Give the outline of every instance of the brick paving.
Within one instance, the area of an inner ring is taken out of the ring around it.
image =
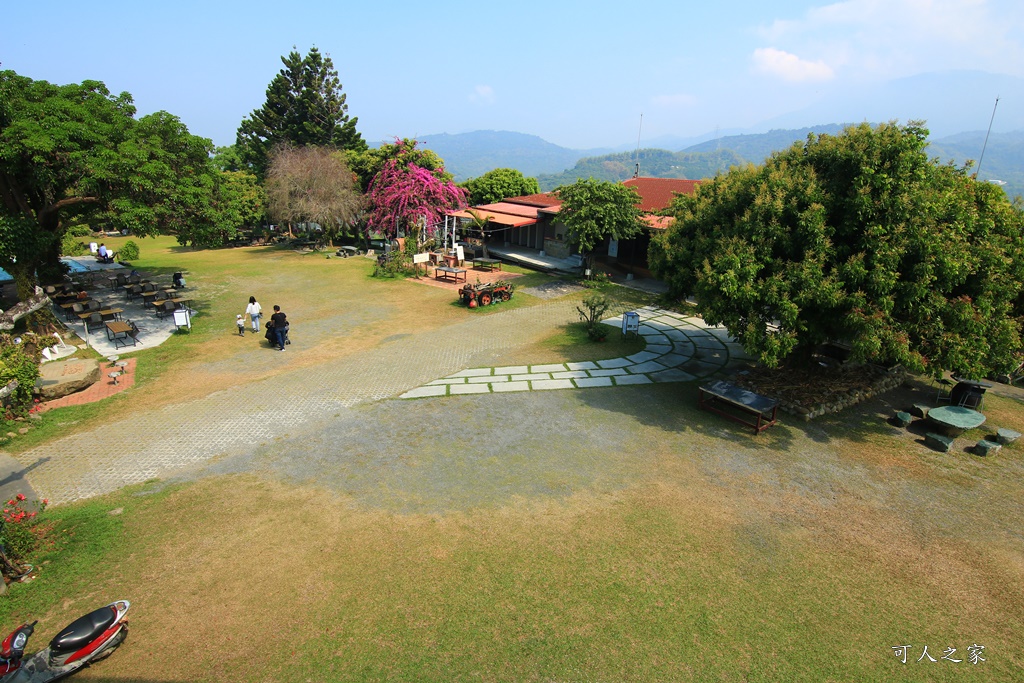
[[[438,330],[397,339],[357,357],[288,372],[268,380],[210,394],[203,398],[108,422],[100,429],[74,435],[14,456],[26,468],[31,468],[29,478],[37,493],[57,504],[94,496],[200,464],[223,453],[273,439],[312,421],[358,404],[392,397],[439,376],[501,357],[502,351],[528,342],[547,330],[574,318],[575,308],[570,302],[555,302],[484,317],[474,316],[461,323]],[[315,329],[305,329],[306,335],[293,335],[292,350],[315,345]],[[275,363],[287,362],[288,351],[274,356]]]
[[[400,337],[356,357],[287,372],[269,379],[214,393],[200,399],[172,405],[106,423],[102,428],[66,437],[16,456],[38,495],[59,503],[95,496],[157,477],[169,477],[199,468],[222,456],[253,451],[259,446],[318,425],[361,404],[397,397],[442,377],[455,377],[467,369],[500,367],[509,350],[525,345],[578,318],[574,301],[551,300],[534,307],[509,310],[486,316],[468,316],[465,321],[436,330]],[[509,382],[470,383],[471,372],[460,391],[512,392],[524,384],[537,391],[586,386],[598,387],[639,381],[648,377],[642,373],[620,374],[607,361],[601,368],[521,368],[529,372],[509,372]],[[290,351],[315,346],[317,337],[338,333],[338,327],[358,325],[359,315],[351,313],[332,324],[327,319],[303,329],[303,335],[294,335]],[[274,353],[274,362],[287,364],[289,353]],[[714,336],[708,335],[704,343],[715,345]]]
[[[44,412],[50,409],[78,405],[82,405],[98,401],[131,388],[135,382],[135,369],[137,362],[137,358],[132,358],[122,361],[124,365],[121,369],[116,383],[110,378],[109,373],[115,371],[108,359],[101,363],[101,380],[92,385],[84,390],[40,404],[40,412]]]

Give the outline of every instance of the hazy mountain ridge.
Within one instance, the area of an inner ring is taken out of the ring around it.
[[[424,147],[435,152],[444,160],[446,169],[453,174],[459,182],[482,175],[493,168],[514,168],[529,176],[571,168],[581,157],[608,153],[611,149],[573,150],[550,143],[537,136],[507,131],[475,131],[471,133],[426,135],[416,138]]]
[[[772,130],[766,133],[730,135],[698,143],[677,152],[654,148],[645,148],[638,151],[574,150],[564,148],[532,135],[502,131],[478,131],[474,133],[430,135],[418,139],[444,159],[446,167],[460,181],[479,176],[495,168],[516,168],[526,175],[536,177],[544,191],[588,177],[619,182],[633,176],[639,161],[642,176],[697,179],[711,177],[743,163],[761,163],[773,152],[783,150],[812,133],[836,135],[842,131],[846,124],[824,124],[805,128]],[[980,174],[981,179],[996,179],[1005,182],[1004,188],[1009,196],[1024,195],[1024,130],[991,134]],[[985,131],[959,133],[929,141],[928,154],[944,162],[952,161],[959,165],[972,159],[977,163],[984,141]]]

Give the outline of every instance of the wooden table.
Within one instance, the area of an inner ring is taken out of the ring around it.
[[[699,407],[753,428],[756,434],[775,424],[777,419],[778,400],[772,399],[721,380],[716,380],[699,387]]]
[[[451,280],[457,283],[460,279],[465,282],[466,280],[466,271],[467,270],[448,266],[437,266],[434,273],[435,279]]]
[[[501,261],[497,259],[487,258],[474,258],[473,263],[474,267],[478,267],[485,268],[490,271],[496,268],[502,271]]]
[[[133,330],[132,326],[127,323],[120,321],[106,322],[106,327],[108,339],[114,342],[115,348],[120,345],[127,346],[127,340],[131,339],[133,347],[136,343],[136,340],[128,334]]]
[[[986,422],[986,417],[981,413],[972,409],[954,405],[932,408],[928,413],[927,419],[951,433],[959,434],[969,429],[977,428]]]

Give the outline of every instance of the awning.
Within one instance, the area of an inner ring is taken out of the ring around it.
[[[537,218],[529,218],[491,211],[479,211],[473,210],[477,217],[485,217],[488,222],[509,227],[519,227],[536,224]],[[447,215],[470,219],[475,218],[467,211],[456,211],[450,212]]]

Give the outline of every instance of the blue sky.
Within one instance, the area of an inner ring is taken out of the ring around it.
[[[851,0],[829,3],[794,0],[702,2],[648,0],[642,3],[587,1],[453,2],[373,2],[181,0],[173,3],[36,1],[7,1],[0,24],[0,67],[29,77],[59,83],[101,80],[114,92],[130,91],[141,115],[163,109],[182,118],[191,131],[220,145],[232,143],[241,119],[264,103],[266,87],[281,67],[280,57],[295,47],[303,54],[314,45],[333,59],[361,134],[372,144],[389,138],[480,130],[509,130],[533,134],[562,146],[582,149],[636,142],[642,113],[644,141],[665,135],[695,136],[718,130],[748,129],[785,114],[887,81],[929,72],[975,70],[1024,77],[1024,4],[1018,0]],[[994,100],[985,97],[975,104],[979,130],[987,125]],[[870,115],[853,105],[841,115],[854,122]],[[1004,101],[1022,93],[1001,92]],[[808,120],[802,125],[833,122]]]

